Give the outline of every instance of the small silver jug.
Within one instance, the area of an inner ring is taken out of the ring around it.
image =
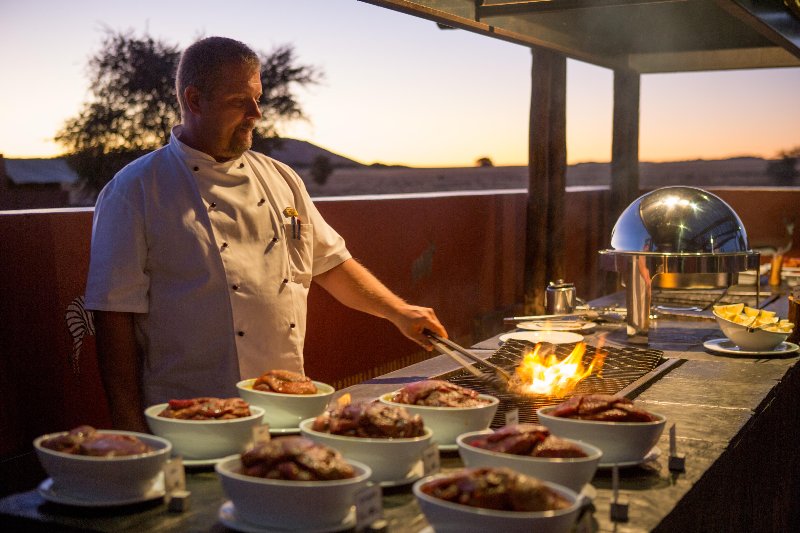
[[[550,281],[546,288],[545,297],[545,308],[547,314],[568,314],[574,311],[576,303],[576,290],[573,283],[568,283],[560,279],[555,282]]]

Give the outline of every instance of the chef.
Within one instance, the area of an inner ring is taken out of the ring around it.
[[[410,305],[393,293],[350,255],[341,236],[325,222],[311,200],[300,177],[290,167],[250,149],[253,130],[261,116],[258,102],[262,93],[259,56],[243,43],[223,37],[208,37],[193,44],[182,54],[177,73],[176,86],[183,122],[173,128],[168,145],[138,159],[119,172],[101,192],[95,210],[85,307],[94,310],[99,364],[116,428],[146,432],[143,407],[175,398],[236,395],[235,383],[272,368],[302,372],[308,289],[313,280],[347,306],[390,320],[406,336],[430,350],[423,329],[447,336],[432,309]]]

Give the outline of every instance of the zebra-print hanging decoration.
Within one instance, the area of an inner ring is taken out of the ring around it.
[[[65,317],[66,323],[73,340],[73,349],[70,358],[70,365],[75,375],[80,375],[80,356],[84,335],[95,335],[95,330],[92,312],[85,309],[83,296],[79,296],[67,305]]]

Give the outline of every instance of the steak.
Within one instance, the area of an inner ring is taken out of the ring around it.
[[[599,394],[587,394],[574,396],[556,407],[550,414],[559,417],[598,421],[621,422],[652,422],[658,419],[646,411],[635,406],[631,400],[617,395]]]
[[[92,426],[84,425],[75,428],[66,434],[41,441],[42,447],[68,454],[103,457],[110,457],[136,455],[149,452],[152,448],[135,436],[129,435],[106,434],[98,432]]]
[[[316,418],[312,426],[313,430],[339,435],[367,438],[410,438],[424,435],[424,426],[422,418],[418,415],[410,415],[406,409],[374,401],[366,403],[356,403],[337,407],[324,413]]]
[[[407,385],[395,393],[391,398],[393,402],[413,405],[443,407],[472,407],[486,405],[491,401],[479,397],[477,392],[443,380],[424,380]]]
[[[518,473],[510,469],[483,467],[481,468],[463,469],[451,475],[433,480],[422,485],[421,490],[428,495],[454,503],[476,507],[496,510],[530,512],[539,512],[564,509],[570,507],[570,501],[548,487],[536,478]]]
[[[169,401],[168,407],[157,415],[161,417],[188,420],[216,420],[240,418],[251,416],[249,404],[240,398],[234,398],[222,399],[210,397],[202,397],[191,399],[174,399]]]
[[[315,443],[309,439],[297,436],[276,438],[256,446],[241,455],[242,469],[241,474],[263,478],[304,481],[330,480],[345,479],[355,477],[355,471],[351,465],[347,463],[339,452],[326,446]]]
[[[546,426],[532,424],[519,424],[505,426],[499,429],[495,433],[470,441],[472,446],[496,452],[536,457],[567,458],[586,457],[587,455],[578,445],[552,435]]]

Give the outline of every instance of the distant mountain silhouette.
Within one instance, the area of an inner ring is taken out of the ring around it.
[[[309,167],[317,157],[322,156],[327,157],[334,168],[355,168],[364,167],[364,164],[340,155],[306,141],[289,138],[282,138],[280,148],[274,150],[269,155],[273,158],[290,166],[300,168]],[[265,152],[258,143],[254,143],[253,150],[263,152]]]
[[[367,165],[302,140],[284,138],[282,146],[271,153],[272,157],[296,169],[304,181],[312,196],[331,196],[506,189],[525,189],[528,185],[528,168],[523,166],[425,168],[388,165],[377,162]],[[677,184],[705,187],[726,186],[800,186],[800,178],[778,179],[768,174],[767,167],[773,161],[756,157],[736,157],[722,160],[698,160],[654,163],[640,162],[640,185],[644,189]],[[3,159],[0,155],[0,176],[15,184],[75,183],[77,177],[63,158],[39,159]],[[611,180],[611,164],[607,162],[586,162],[567,166],[566,182],[568,186],[607,186]],[[334,170],[325,184],[315,183],[310,169],[315,157],[326,156]]]

